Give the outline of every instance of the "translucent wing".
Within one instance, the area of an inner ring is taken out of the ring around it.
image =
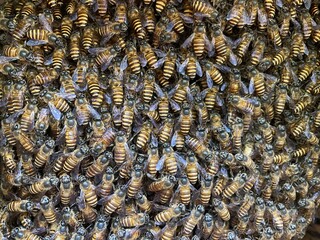
[[[43,40],[33,40],[31,39],[27,41],[26,45],[29,46],[37,46],[47,44],[47,41]]]
[[[156,170],[159,171],[161,171],[164,165],[165,159],[166,159],[166,155],[163,155],[158,162],[156,166]]]
[[[194,38],[195,34],[196,33],[194,33],[190,35],[181,46],[183,48],[187,48],[191,43]]]
[[[56,120],[60,120],[62,115],[60,111],[50,102],[49,101],[48,105],[53,116]]]
[[[2,64],[13,61],[17,60],[19,58],[13,57],[0,56],[0,64]]]
[[[39,14],[39,21],[44,28],[46,30],[50,32],[53,32],[51,26],[51,25],[48,21],[46,17],[45,18],[44,14]]]

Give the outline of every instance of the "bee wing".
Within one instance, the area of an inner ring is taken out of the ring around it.
[[[211,42],[208,38],[207,35],[204,35],[204,39],[206,48],[207,48],[208,52],[212,52],[214,48],[214,47]]]
[[[158,97],[162,98],[160,97],[164,97],[164,93],[161,87],[156,83],[154,83],[156,93],[158,96]]]
[[[113,56],[109,56],[106,61],[102,64],[101,69],[103,71],[104,71],[108,68],[111,63],[113,58],[115,57]]]
[[[238,64],[237,56],[230,50],[229,58],[229,62],[234,66],[237,66]]]
[[[312,0],[305,0],[303,1],[306,8],[307,9],[309,10],[310,9]]]
[[[44,27],[44,29],[50,32],[53,32],[51,25],[48,21],[46,17],[45,18],[44,14],[39,14],[39,20],[40,24]]]
[[[50,102],[49,101],[48,105],[53,116],[56,120],[60,120],[62,115],[60,111]]]
[[[101,119],[101,115],[96,111],[98,110],[95,110],[89,103],[87,106],[89,111],[95,120],[96,119]]]
[[[109,42],[109,40],[113,37],[115,33],[113,32],[108,32],[107,34],[103,36],[101,41],[100,44],[103,45],[104,45]]]
[[[193,18],[191,18],[180,12],[179,13],[179,14],[183,21],[188,24],[193,24],[194,22]]]
[[[171,32],[175,24],[173,23],[175,22],[171,22],[167,25],[166,30],[167,32]]]
[[[29,46],[37,46],[47,44],[47,41],[43,40],[33,40],[31,39],[27,41],[26,45]]]
[[[227,22],[228,21],[232,19],[238,15],[238,13],[239,9],[237,5],[234,5],[228,13],[226,17]]]
[[[194,38],[195,34],[196,33],[194,33],[190,35],[181,46],[183,48],[187,48],[191,43]]]
[[[156,166],[156,170],[159,171],[161,171],[164,165],[165,159],[166,159],[166,155],[163,155],[159,160]]]
[[[185,74],[185,69],[189,61],[189,58],[185,59],[187,60],[183,60],[185,61],[181,64],[180,65],[178,68],[178,72],[182,74]]]
[[[100,48],[89,48],[88,51],[90,54],[95,55],[96,55],[103,52],[107,50],[107,48],[103,48],[99,47]]]
[[[169,99],[170,105],[174,111],[179,111],[181,109],[179,104],[174,101],[175,100]]]
[[[156,57],[162,58],[166,56],[166,53],[158,49],[153,49],[154,53],[158,56]]]
[[[143,54],[141,52],[139,55],[138,53],[139,60],[142,67],[145,67],[147,64],[147,60]]]
[[[249,92],[249,90],[245,84],[241,81],[240,82],[241,90],[242,90],[244,94],[248,94]]]
[[[155,63],[153,67],[156,68],[160,68],[163,64],[165,60],[165,57],[164,57],[162,58],[161,58]]]
[[[249,94],[253,94],[255,90],[254,81],[252,77],[249,84]]]
[[[276,6],[280,7],[281,9],[283,7],[283,3],[282,0],[276,0]]]
[[[204,76],[203,75],[202,69],[200,64],[197,60],[196,62],[196,74],[200,77]]]
[[[206,71],[206,81],[209,88],[212,88],[213,86],[213,81],[208,71]]]
[[[185,168],[187,164],[187,162],[182,156],[175,152],[174,155],[177,161]]]
[[[123,71],[128,67],[128,57],[129,56],[125,55],[122,60],[120,64],[120,70]]]
[[[258,10],[258,21],[262,24],[267,24],[268,20],[267,14],[263,9],[262,11],[259,7]]]

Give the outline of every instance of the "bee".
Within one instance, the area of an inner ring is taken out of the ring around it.
[[[201,22],[199,22],[195,24],[194,31],[185,41],[182,45],[181,47],[184,48],[188,47],[191,43],[193,44],[193,48],[195,55],[199,58],[201,58],[206,48],[207,49],[209,53],[212,49],[212,45],[207,36],[205,24]]]
[[[162,230],[161,233],[161,238],[162,240],[166,240],[173,239],[176,233],[178,225],[177,227],[177,221],[173,220],[169,222],[168,222]]]
[[[258,125],[259,123],[259,128],[262,133],[263,137],[265,138],[266,142],[270,144],[272,142],[273,136],[273,130],[271,126],[266,120],[264,117],[260,117],[257,119]]]
[[[266,209],[265,203],[263,199],[264,198],[257,197],[255,201],[255,218],[254,223],[256,227],[258,230],[262,228],[265,223],[264,217]]]
[[[100,155],[97,159],[93,161],[92,165],[89,166],[86,173],[86,177],[94,177],[94,176],[103,172],[109,163],[111,159],[113,159],[112,153],[108,151],[105,151],[104,153]]]
[[[91,118],[91,115],[94,119],[98,119],[101,117],[99,113],[95,110],[89,102],[85,95],[86,94],[79,94],[76,98],[74,103],[75,105],[76,110],[77,122],[80,125],[87,125],[89,122]]]
[[[70,36],[73,28],[73,21],[71,20],[69,16],[64,16],[61,21],[61,32],[62,36],[66,39],[69,39]]]
[[[226,187],[223,191],[222,193],[223,197],[227,198],[231,198],[237,191],[243,187],[247,179],[247,174],[245,173],[241,173],[237,175],[232,183],[227,186]]]
[[[97,220],[97,215],[98,215],[96,210],[88,204],[86,204],[85,199],[83,193],[82,195],[76,199],[76,201],[77,205],[81,213],[81,216],[85,223],[92,223]]]
[[[273,219],[273,224],[275,229],[279,231],[283,230],[283,221],[281,217],[281,215],[279,211],[276,207],[272,201],[267,201],[266,204],[267,208],[266,209],[271,215]]]
[[[228,55],[228,51],[226,38],[221,30],[221,26],[218,24],[214,24],[212,27],[212,42],[214,42],[214,45],[216,53],[216,60],[217,64],[224,64],[227,59]]]
[[[243,217],[247,216],[251,208],[255,203],[255,200],[252,193],[248,193],[244,196],[244,200],[243,202],[239,208],[238,214],[237,212],[239,218],[243,218]]]
[[[81,145],[75,149],[67,158],[63,164],[63,171],[68,173],[69,172],[73,170],[86,156],[89,152],[89,149],[87,145]]]
[[[233,142],[233,146],[238,149],[240,148],[242,144],[241,140],[243,133],[243,121],[242,119],[237,117],[236,120],[235,124],[233,126],[232,131]]]
[[[250,45],[254,38],[252,32],[246,32],[242,35],[241,40],[241,41],[238,46],[236,50],[236,54],[239,59],[243,59],[243,58],[247,52]]]
[[[21,213],[18,218],[22,226],[27,229],[31,229],[34,225],[34,224],[29,214],[27,213]]]
[[[302,9],[301,12],[300,20],[302,23],[302,29],[303,35],[305,40],[310,38],[310,35],[311,37],[313,27],[312,18],[308,10],[306,9]]]
[[[28,200],[16,200],[8,203],[7,208],[9,212],[16,212],[21,213],[30,212],[34,209],[35,205],[32,201]]]
[[[95,207],[97,204],[97,196],[95,192],[95,188],[93,184],[84,176],[82,175],[81,174],[78,178],[80,188],[81,192],[83,192],[86,203],[92,207]]]
[[[10,44],[12,45],[7,45],[3,46],[3,55],[9,57],[13,58],[17,58],[22,61],[26,60],[27,61],[32,62],[34,61],[34,57],[32,53],[28,50],[19,46],[14,45]]]
[[[314,62],[308,59],[301,67],[298,72],[298,77],[299,81],[305,81],[311,74],[314,70],[315,64]]]
[[[40,200],[40,209],[42,212],[46,220],[49,224],[55,223],[57,219],[56,213],[54,208],[52,200],[47,196],[43,196]]]
[[[156,21],[154,10],[152,7],[145,7],[143,11],[143,14],[145,18],[145,22],[146,26],[145,26],[148,33],[154,33],[155,29]]]
[[[37,173],[37,171],[34,166],[33,164],[33,160],[32,155],[26,154],[27,153],[20,155],[20,160],[22,167],[23,170],[25,174],[31,177],[35,177]]]
[[[238,161],[241,165],[246,167],[247,168],[251,170],[255,170],[256,168],[256,166],[254,162],[251,158],[250,156],[247,156],[242,153],[237,153],[236,155],[235,153],[235,157],[234,155],[236,161]]]
[[[83,226],[79,226],[74,232],[71,237],[71,240],[84,240],[87,233],[87,231]]]
[[[171,174],[176,174],[178,167],[177,159],[179,159],[179,157],[170,146],[168,143],[164,143],[163,146],[163,155],[159,160],[156,167],[156,170],[159,171],[163,168],[163,164],[165,167],[166,171],[170,173]]]
[[[228,98],[228,103],[229,103],[234,107],[240,111],[245,113],[248,114],[252,114],[254,107],[250,100],[244,97],[242,97],[238,95],[230,95]]]
[[[153,208],[152,204],[142,192],[137,192],[137,194],[135,196],[135,201],[139,208],[144,212],[145,212],[149,213],[152,209]]]
[[[149,218],[149,216],[145,213],[137,213],[139,214],[135,214],[123,217],[124,218],[120,218],[120,224],[124,227],[138,227],[144,225],[148,222]]]
[[[166,53],[165,57],[159,59],[155,65],[154,64],[154,68],[158,68],[163,65],[163,77],[165,81],[169,80],[172,77],[176,67],[177,57],[177,53],[174,48],[170,48],[168,52]],[[161,82],[160,83],[162,86]]]
[[[295,114],[299,114],[307,107],[312,103],[312,96],[310,94],[306,93],[305,95],[300,98],[300,99],[296,104],[293,110]]]
[[[15,130],[14,134],[16,138],[19,142],[25,151],[29,152],[33,152],[35,149],[35,144],[34,142],[27,133],[21,131],[20,129],[21,129],[19,124],[15,124],[13,127],[14,132]]]
[[[258,65],[261,61],[263,57],[266,45],[264,39],[260,37],[258,37],[253,46],[253,49],[251,55],[250,63],[255,66]]]
[[[111,167],[107,167],[102,178],[102,180],[100,184],[99,189],[100,196],[104,198],[108,196],[109,196],[113,189],[114,173],[112,168]]]
[[[37,168],[43,167],[49,160],[49,159],[52,154],[54,150],[55,145],[55,141],[53,140],[47,140],[40,148],[38,153],[37,153],[35,157],[35,161],[34,163]]]
[[[110,38],[114,36],[115,35],[117,35],[125,33],[128,29],[128,27],[126,23],[114,22],[113,22],[106,25],[99,27],[97,31],[98,31],[98,34],[104,37]],[[91,36],[94,32],[92,28],[88,28],[88,31],[91,30]]]
[[[101,66],[103,71],[108,67],[113,59],[114,58],[120,53],[121,49],[121,48],[117,43],[106,48],[101,49],[97,49],[93,48],[89,49],[89,53],[96,54],[96,56],[95,61],[98,66]]]
[[[32,194],[44,193],[48,191],[54,187],[56,187],[59,181],[59,179],[54,175],[50,175],[41,179],[40,179],[34,183],[32,185],[28,186],[28,191]]]
[[[153,67],[157,62],[157,57],[154,51],[149,43],[144,39],[140,41],[139,46],[140,50],[142,53],[148,64],[150,68],[154,68]],[[149,71],[148,74],[150,77],[155,74],[151,71],[153,70],[147,70]]]
[[[12,148],[8,147],[4,147],[3,149],[2,147],[2,151],[0,155],[2,156],[3,160],[4,163],[7,169],[7,170],[12,171],[16,170],[17,164],[15,160],[15,154]]]
[[[290,53],[290,49],[286,47],[282,47],[284,48],[281,48],[279,52],[274,56],[272,60],[272,64],[276,66],[276,65],[280,65],[282,63],[289,57]]]
[[[229,221],[230,219],[230,213],[228,209],[226,204],[221,200],[217,198],[215,198],[212,200],[213,206],[214,208],[217,213],[221,219],[225,221]]]
[[[269,19],[268,24],[269,26],[267,30],[268,30],[268,34],[270,38],[271,38],[273,42],[276,47],[280,47],[282,46],[282,42],[281,38],[280,31],[276,22],[274,19]]]
[[[193,230],[198,223],[202,218],[205,211],[204,206],[202,205],[196,205],[192,210],[190,214],[186,219],[186,221],[183,227],[182,233],[187,235],[191,234]]]
[[[30,240],[28,239],[39,240],[43,239],[39,236],[33,233],[29,230],[21,227],[17,227],[13,229],[12,229],[11,233],[11,237],[15,239],[25,239]]]
[[[151,99],[152,99],[155,88],[155,77],[156,75],[154,71],[150,69],[148,70],[147,70],[144,76],[144,84],[142,92],[142,97],[145,103],[150,103]]]
[[[119,208],[124,201],[127,193],[126,189],[123,187],[121,187],[116,190],[115,191],[110,197],[105,204],[104,209],[104,214],[109,215],[110,215]]]
[[[17,42],[24,38],[27,33],[31,27],[32,28],[35,25],[37,21],[37,17],[34,15],[29,15],[29,16],[19,19],[12,33],[13,39]],[[9,24],[8,26],[10,26]]]
[[[139,39],[145,39],[146,35],[146,32],[144,28],[143,27],[141,17],[139,11],[139,10],[136,6],[132,5],[128,10],[128,16],[130,23],[131,24],[134,31]]]
[[[300,238],[303,238],[305,232],[308,225],[308,222],[306,218],[302,216],[300,216],[296,221],[297,226],[296,224],[297,229],[296,231],[297,235],[296,236]]]
[[[173,25],[173,29],[179,33],[180,34],[184,33],[184,23],[182,18],[180,14],[176,8],[175,8],[173,4],[169,3],[168,3],[166,7],[166,14],[170,21]]]
[[[108,219],[104,216],[102,215],[98,217],[94,225],[94,227],[91,233],[92,235],[92,239],[94,240],[103,239],[105,237],[107,229],[108,223]]]
[[[35,118],[38,111],[37,103],[38,105],[38,103],[36,99],[31,99],[27,104],[25,108],[25,110],[21,117],[20,123],[21,127],[21,131],[26,132],[30,131],[32,128],[34,124]]]
[[[154,192],[158,192],[160,191],[169,189],[173,187],[176,182],[176,178],[174,176],[168,175],[169,176],[165,176],[158,180],[157,180],[149,185],[148,188],[149,191]]]
[[[61,202],[63,205],[67,205],[70,203],[72,194],[73,194],[74,185],[72,181],[70,176],[65,173],[63,173],[60,177],[60,196]]]
[[[176,218],[183,214],[184,213],[186,209],[185,210],[185,205],[181,203],[177,204],[174,204],[170,207],[159,213],[154,217],[155,222],[162,223],[168,223],[172,218]]]
[[[25,81],[24,80],[20,80],[15,84],[14,85],[12,90],[8,97],[7,103],[8,109],[9,114],[12,114],[22,110],[24,105],[24,96],[26,89],[27,86]]]
[[[284,110],[287,99],[287,86],[284,84],[279,84],[276,90],[276,97],[274,105],[275,103],[274,109],[275,107],[275,112],[277,115],[281,115]]]
[[[51,70],[46,69],[42,72],[41,72],[37,75],[36,76],[33,82],[34,84],[38,85],[42,85],[48,83],[50,83],[58,78],[58,73],[56,69],[49,69]]]
[[[131,174],[131,179],[128,186],[127,195],[129,198],[133,198],[138,192],[140,189],[141,188],[144,174],[142,173],[142,169],[140,165],[135,165]]]
[[[172,115],[170,114],[168,114],[167,118],[164,122],[162,127],[161,128],[159,135],[159,140],[164,143],[165,142],[167,142],[170,138],[171,137],[174,124],[174,119]]]
[[[263,73],[259,72],[257,69],[253,68],[251,69],[249,68],[250,73],[249,74],[251,79],[250,80],[250,84],[249,89],[250,87],[249,91],[255,90],[258,96],[262,96],[265,92],[266,88],[265,86],[265,82]]]
[[[82,27],[86,27],[88,23],[89,13],[89,9],[87,5],[80,3],[77,7],[76,12],[77,10],[77,18],[75,22],[77,26],[81,28]]]
[[[114,155],[114,159],[117,165],[121,165],[125,160],[126,156],[129,155],[130,151],[128,146],[127,144],[127,140],[125,134],[125,132],[121,131],[120,130],[117,134],[115,141]]]
[[[196,138],[190,137],[188,134],[185,138],[185,142],[190,149],[191,147],[191,149],[199,158],[204,159],[210,159],[211,157],[211,153],[210,151],[203,142],[200,141]]]

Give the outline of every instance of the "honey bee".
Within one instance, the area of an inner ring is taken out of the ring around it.
[[[154,66],[154,68],[158,68],[162,66],[163,64],[163,76],[164,80],[167,80],[171,78],[172,77],[176,67],[177,58],[177,54],[174,48],[170,48],[163,58],[160,58]]]
[[[28,239],[41,240],[41,237],[33,233],[29,230],[21,227],[17,227],[13,229],[12,228],[11,235],[14,239]]]
[[[252,114],[254,107],[252,103],[251,103],[249,99],[242,97],[241,97],[237,95],[230,95],[228,98],[228,102],[234,107],[240,111],[245,113],[248,114]]]
[[[306,9],[302,9],[300,19],[302,23],[302,29],[303,35],[305,40],[310,38],[308,37],[310,37],[312,33],[313,25],[312,18],[308,10]]]
[[[77,121],[79,125],[87,125],[89,122],[91,118],[91,115],[94,119],[98,119],[101,117],[99,113],[95,110],[89,102],[85,95],[86,94],[79,94],[75,100],[75,105],[76,111]]]
[[[35,205],[32,201],[28,200],[16,200],[8,203],[7,208],[9,212],[20,212],[18,213],[30,212],[34,209]]]
[[[13,45],[5,45],[3,48],[3,55],[9,57],[8,59],[12,58],[13,59],[17,59],[17,58],[22,61],[27,61],[32,62],[34,61],[34,57],[32,53],[28,50],[19,46]]]
[[[13,39],[18,42],[19,41],[23,38],[24,38],[27,33],[31,27],[32,28],[35,25],[37,21],[37,17],[34,15],[29,15],[29,16],[19,19],[12,33]],[[9,28],[10,25],[9,24],[11,23],[7,23]]]
[[[136,6],[133,5],[129,7],[128,11],[128,15],[129,21],[132,26],[133,29],[139,39],[145,39],[146,35],[146,32],[142,24],[142,20],[138,9]]]
[[[265,118],[261,117],[260,116],[257,120],[258,124],[259,124],[259,128],[262,133],[263,137],[265,138],[266,142],[270,144],[272,142],[273,136],[273,130],[271,126],[266,120]]]
[[[173,175],[177,173],[178,167],[177,159],[180,159],[179,155],[176,153],[174,151],[171,146],[167,143],[164,143],[163,146],[163,155],[159,160],[156,167],[156,170],[159,171],[163,168],[163,164],[165,167],[166,171]]]
[[[236,52],[236,54],[239,59],[243,59],[243,58],[247,52],[250,45],[253,40],[253,36],[252,32],[245,32],[241,37],[241,41],[237,47]]]
[[[87,231],[83,226],[79,226],[74,232],[71,237],[71,240],[84,240],[87,233]]]
[[[23,154],[20,156],[20,160],[22,167],[22,168],[25,174],[31,177],[35,177],[37,173],[37,171],[34,166],[33,164],[32,155],[27,154]]]
[[[54,150],[55,145],[55,141],[53,140],[47,140],[40,148],[38,153],[37,153],[35,157],[35,161],[34,163],[37,168],[43,167],[49,160],[49,159],[52,154]]]
[[[65,16],[64,16],[61,21],[61,33],[62,35],[65,39],[69,39],[70,36],[73,28],[73,21],[69,18],[71,17]]]
[[[104,213],[107,215],[111,215],[114,211],[118,209],[124,201],[127,193],[126,194],[126,189],[123,187],[121,187],[116,190],[115,191],[110,197],[105,204],[104,209]]]
[[[221,219],[225,221],[229,221],[230,219],[230,213],[228,209],[226,204],[221,200],[217,198],[214,198],[212,201],[214,208],[217,213]]]
[[[309,60],[308,60],[303,64],[302,65],[298,72],[298,77],[299,81],[305,81],[311,74],[314,70],[315,64],[313,61]]]
[[[43,196],[40,200],[40,209],[42,212],[46,220],[49,224],[55,223],[57,219],[56,213],[52,202],[48,196]]]
[[[73,194],[74,185],[72,181],[70,176],[64,173],[60,177],[60,194],[61,202],[63,205],[67,205],[70,203],[72,194]]]
[[[97,159],[93,161],[92,165],[89,166],[86,173],[86,177],[92,177],[103,172],[109,163],[110,161],[113,157],[111,152],[107,151],[104,152],[104,153],[100,155]]]
[[[223,197],[227,198],[231,198],[237,191],[243,187],[245,183],[247,178],[247,174],[245,173],[241,173],[237,175],[232,183],[227,186],[226,187],[223,191],[222,193]]]
[[[265,223],[264,217],[266,208],[264,200],[262,198],[258,197],[255,201],[255,218],[254,222],[256,227],[258,230],[262,229],[262,228]]]
[[[95,188],[93,184],[92,184],[90,180],[88,180],[85,176],[81,175],[78,178],[80,189],[84,196],[84,198],[87,204],[91,206],[91,207],[95,207],[97,204],[97,196],[95,192]]]
[[[260,37],[258,37],[253,46],[253,50],[251,56],[250,63],[253,65],[258,65],[258,63],[262,60],[264,53],[266,45],[264,39]]]
[[[150,103],[151,100],[155,89],[155,76],[156,76],[154,71],[149,69],[150,70],[147,70],[144,76],[144,84],[142,92],[142,97],[145,103]]]
[[[145,213],[139,213],[137,214],[131,215],[120,218],[120,224],[124,227],[138,227],[144,225],[148,222],[149,218],[149,216]]]
[[[143,11],[143,14],[145,18],[145,22],[146,26],[145,26],[148,33],[154,33],[155,29],[156,21],[154,10],[152,7],[145,7]]]
[[[140,41],[139,46],[140,50],[142,53],[150,68],[152,68],[157,62],[157,58],[156,54],[149,43],[144,39]],[[149,69],[149,76],[153,76],[150,74],[152,73]]]
[[[131,174],[131,179],[128,185],[127,195],[129,198],[133,198],[138,192],[140,189],[141,188],[144,174],[142,173],[142,169],[140,165],[135,165]]]
[[[283,221],[281,217],[281,215],[279,211],[276,207],[272,201],[267,201],[266,204],[267,208],[266,209],[271,215],[273,219],[273,223],[274,227],[277,231],[279,231],[283,230]]]
[[[51,175],[40,179],[28,187],[28,191],[32,194],[44,193],[48,191],[54,187],[56,187],[59,181],[59,180],[55,175]]]
[[[34,225],[34,224],[28,213],[21,213],[18,218],[19,218],[19,222],[20,221],[22,226],[27,229],[31,229]]]
[[[172,218],[176,218],[178,217],[185,212],[185,205],[181,203],[177,204],[173,204],[172,206],[157,214],[154,219],[155,219],[155,222],[162,223],[169,223]]]
[[[202,205],[196,205],[192,210],[190,214],[187,218],[184,226],[183,227],[183,234],[184,234],[188,235],[192,233],[193,230],[198,223],[202,218],[205,211],[204,206]]]
[[[63,164],[63,171],[68,173],[69,172],[73,170],[86,156],[89,152],[89,149],[87,145],[81,145],[75,149],[67,158]]]
[[[282,42],[281,38],[280,31],[277,24],[275,20],[271,19],[269,19],[268,24],[269,26],[267,30],[268,30],[268,34],[274,43],[275,46],[280,47],[282,46]]]
[[[101,66],[102,71],[104,71],[109,66],[113,59],[114,58],[116,57],[121,50],[121,47],[117,44],[116,44],[109,46],[110,47],[99,49],[101,48],[93,48],[89,49],[89,53],[97,55],[96,56],[95,61],[98,66]]]
[[[206,29],[205,25],[201,22],[197,22],[199,23],[196,23],[194,29],[194,33],[189,36],[182,45],[181,47],[184,48],[188,47],[192,42],[193,46],[193,49],[196,56],[200,58],[203,54],[206,48],[208,51],[208,52],[212,51],[212,45],[208,38],[206,33]]]
[[[97,216],[98,214],[96,210],[88,204],[86,204],[85,199],[83,195],[79,195],[81,196],[76,199],[76,202],[81,213],[81,217],[82,217],[85,223],[93,223],[95,220],[96,222]]]
[[[281,48],[279,52],[274,56],[272,60],[272,64],[276,66],[276,65],[280,65],[282,63],[289,57],[290,53],[290,49],[286,47],[282,47],[284,48]]]
[[[139,208],[144,212],[145,212],[149,213],[152,209],[153,208],[152,203],[148,200],[146,196],[141,193],[143,192],[137,192],[136,196],[135,194],[135,200],[137,201],[135,201]]]
[[[108,219],[104,216],[102,215],[98,217],[94,225],[94,227],[91,234],[92,234],[92,239],[94,240],[103,239],[106,234],[108,223]]]

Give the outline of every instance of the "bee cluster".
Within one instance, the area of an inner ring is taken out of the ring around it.
[[[210,239],[214,240],[253,239],[301,239],[310,224],[320,203],[319,140],[320,114],[319,100],[320,86],[320,58],[319,54],[320,28],[319,1],[315,0],[164,0],[66,0],[22,0],[16,1],[6,0],[1,2],[0,19],[0,100],[1,118],[0,167],[0,239]]]

